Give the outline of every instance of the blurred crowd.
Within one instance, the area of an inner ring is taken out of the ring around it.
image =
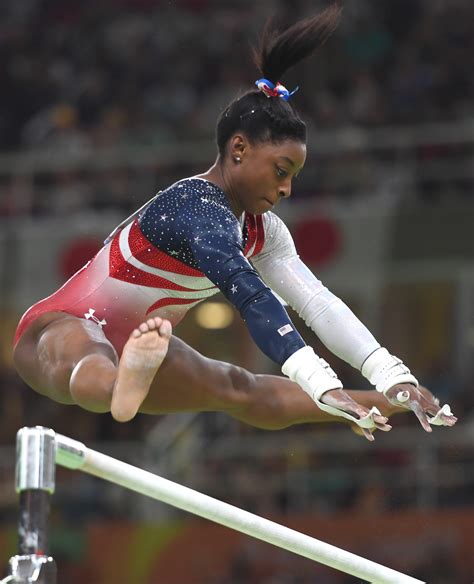
[[[161,144],[185,138],[210,137],[217,114],[234,94],[251,87],[256,75],[249,52],[269,14],[275,14],[285,25],[330,3],[306,0],[224,1],[210,0],[84,0],[75,4],[58,0],[21,0],[0,5],[0,150],[46,148],[78,152],[93,147],[108,147],[123,141],[144,145]],[[465,118],[473,113],[474,84],[469,56],[474,50],[474,4],[468,0],[348,0],[340,29],[320,54],[305,63],[286,84],[302,86],[294,101],[315,128],[331,128],[353,124],[375,125]]]
[[[201,171],[214,160],[212,140],[217,115],[235,95],[252,87],[257,74],[250,53],[269,14],[285,25],[328,5],[330,0],[265,0],[261,2],[204,0],[84,0],[76,4],[59,0],[21,0],[0,4],[0,216],[40,216],[112,208],[127,212],[173,180]],[[301,86],[293,101],[308,123],[311,136],[331,136],[336,130],[381,128],[435,122],[465,123],[474,116],[474,85],[470,57],[474,50],[474,4],[468,0],[347,0],[339,29],[318,54],[300,65],[283,80],[288,87]],[[413,190],[420,199],[436,200],[448,196],[472,196],[472,144],[449,142],[443,146],[429,139],[406,160],[396,151],[351,150],[309,161],[299,184],[300,194],[345,199],[381,189],[407,179],[408,168],[412,170]],[[41,156],[42,164],[15,163],[4,155],[15,152],[28,156]],[[416,176],[414,165],[423,165],[423,176]],[[146,161],[143,152],[157,154]],[[440,160],[448,168],[440,175]],[[186,154],[183,145],[191,144],[191,151]]]

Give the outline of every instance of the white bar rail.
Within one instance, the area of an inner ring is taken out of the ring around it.
[[[84,444],[56,433],[56,464],[87,473],[225,526],[312,560],[363,579],[373,584],[424,584],[419,580],[286,527],[153,474],[88,448]]]

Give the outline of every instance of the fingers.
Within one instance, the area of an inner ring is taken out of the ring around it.
[[[357,417],[363,417],[369,413],[369,410],[355,401],[343,390],[339,389],[335,390],[331,390],[322,395],[321,401],[326,404],[344,411]]]
[[[385,417],[380,415],[375,414],[373,417],[373,420],[376,426],[379,430],[387,432],[391,430],[392,426],[386,422],[389,420]]]
[[[432,428],[431,425],[437,425],[451,427],[455,425],[458,419],[458,418],[451,413],[447,404],[442,408],[429,404],[428,406],[424,406],[419,402],[413,400],[410,403],[410,409],[414,412],[423,428],[426,432],[432,432]],[[445,409],[447,406],[447,412]]]
[[[385,395],[390,402],[395,405],[412,410],[418,419],[421,425],[426,432],[432,432],[431,425],[442,425],[452,427],[457,422],[457,418],[452,414],[448,405],[446,403],[441,409],[439,400],[428,390],[421,386],[417,388],[409,384],[398,384],[389,389]]]
[[[372,442],[376,439],[375,438],[370,430],[366,429],[352,423],[351,428],[351,429],[355,434],[359,436],[363,436],[368,440]]]
[[[365,428],[361,428],[363,436],[368,440],[372,442],[376,439],[375,438],[370,430],[369,430]]]
[[[372,413],[372,419],[376,428],[383,431],[390,431],[393,427],[388,423],[388,418],[378,413]],[[351,408],[350,413],[352,413],[360,419],[365,417],[370,414],[371,410],[367,409],[366,407],[362,406],[350,398],[348,398],[352,403],[346,407]]]
[[[371,413],[374,428],[388,432],[392,427],[387,423],[388,419],[377,411],[370,410],[360,404],[354,400],[342,389],[327,391],[321,398],[324,404],[332,406],[349,414],[360,420],[368,417]],[[368,440],[373,441],[374,439],[368,428],[363,428],[368,431],[362,433]]]
[[[428,421],[430,425],[438,425],[451,427],[455,425],[458,419],[451,411],[449,404],[444,404],[441,408],[439,405],[439,399],[434,398],[430,404],[425,408],[425,413],[429,413]]]
[[[449,404],[445,404],[442,408],[439,409],[435,416],[431,417],[429,421],[430,425],[435,425],[452,426],[457,422],[457,418],[452,414]]]
[[[418,419],[425,432],[431,432],[431,428],[427,414],[427,412],[437,410],[439,410],[431,401],[424,397],[418,389],[413,385],[404,384],[396,385],[389,389],[386,396],[393,404],[410,409]]]
[[[419,402],[414,400],[409,401],[410,409],[414,412],[423,428],[427,432],[433,432],[431,427],[427,416],[423,408]]]
[[[368,441],[373,442],[375,439],[375,435],[374,437],[373,432],[375,430],[366,429],[368,428],[363,428],[354,424],[351,427],[352,431],[359,436],[364,436]],[[387,425],[383,425],[389,428],[388,429],[384,429],[386,428],[384,427],[379,428],[383,431],[389,431],[390,428],[391,430],[391,426]]]
[[[418,385],[418,390],[427,401],[436,405],[436,406],[440,406],[440,402],[438,398],[433,395],[431,391],[430,391],[425,387],[421,385]]]
[[[450,427],[454,426],[458,420],[459,419],[455,416],[451,414],[452,415],[441,414],[439,418],[443,423],[439,425],[442,425]]]

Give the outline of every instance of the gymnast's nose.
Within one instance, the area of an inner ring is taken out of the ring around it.
[[[283,184],[279,187],[279,191],[278,194],[280,198],[289,198],[291,195],[291,183],[289,182],[284,184]]]

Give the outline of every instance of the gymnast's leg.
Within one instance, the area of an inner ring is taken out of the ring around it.
[[[13,358],[17,371],[27,384],[40,393],[60,403],[75,404],[96,413],[111,411],[117,420],[126,421],[133,418],[146,395],[153,379],[166,354],[171,333],[170,323],[159,318],[149,319],[133,331],[125,346],[120,361],[114,348],[96,323],[63,313],[46,313],[39,317],[23,334],[14,350]]]
[[[141,412],[152,414],[189,411],[219,411],[224,412],[244,422],[261,428],[276,429],[299,423],[328,421],[335,419],[321,410],[297,385],[282,377],[253,374],[240,367],[206,358],[177,338],[172,336],[168,353],[163,362],[163,356],[168,346],[170,328],[161,326],[168,321],[155,320],[150,326],[150,319],[133,332],[125,347],[120,362],[114,349],[96,323],[61,313],[49,313],[39,318],[24,334],[15,349],[14,360],[19,374],[33,389],[60,403],[76,404],[92,412],[111,412],[119,422],[131,419],[139,407]],[[358,392],[362,405],[378,405],[382,412],[385,400],[375,392]]]
[[[250,425],[265,429],[281,429],[295,424],[332,421],[345,422],[343,418],[332,416],[319,409],[312,399],[296,384],[284,377],[269,375],[256,375],[238,366],[204,357],[174,335],[171,339],[168,353],[154,379],[149,392],[140,409],[142,413],[159,414],[183,411],[220,411]],[[349,391],[350,396],[360,404],[368,409],[375,405],[386,416],[394,410],[382,394],[375,391]]]
[[[101,328],[94,322],[62,313],[47,313],[38,318],[23,334],[14,350],[14,361],[18,372],[25,382],[38,392],[60,403],[78,405],[90,411],[100,413],[110,411],[117,420],[122,421],[132,418],[145,395],[134,401],[135,406],[124,413],[121,402],[126,401],[129,392],[134,396],[133,388],[136,375],[154,376],[149,393],[139,411],[154,414],[188,411],[222,411],[259,427],[283,427],[296,422],[309,410],[317,418],[318,414],[324,415],[306,395],[288,380],[270,376],[257,376],[239,367],[207,358],[173,336],[168,356],[157,373],[155,359],[150,359],[147,347],[137,346],[136,337],[158,336],[157,331],[147,336],[148,324],[144,323],[139,327],[141,335],[134,331],[126,345],[120,360]]]

